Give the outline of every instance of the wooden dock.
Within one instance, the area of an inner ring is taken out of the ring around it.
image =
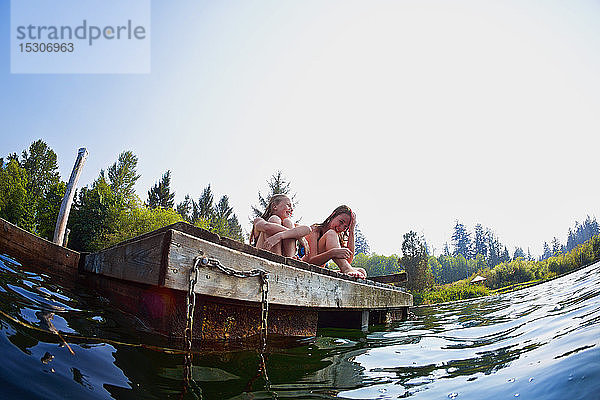
[[[197,279],[192,286],[196,303],[193,315],[193,338],[203,340],[242,339],[259,336],[262,321],[261,310],[268,305],[267,334],[304,337],[315,336],[318,327],[336,327],[366,329],[369,325],[389,322],[403,318],[412,304],[412,296],[401,289],[383,283],[355,278],[294,259],[287,258],[240,243],[185,223],[177,223],[130,240],[93,254],[82,255],[34,236],[1,219],[3,227],[0,237],[0,251],[35,265],[44,265],[45,270],[54,268],[61,274],[84,280],[101,291],[114,303],[137,316],[143,323],[157,332],[172,338],[183,338],[186,325],[186,307],[191,278],[197,268]],[[255,271],[253,276],[245,277],[249,271]]]

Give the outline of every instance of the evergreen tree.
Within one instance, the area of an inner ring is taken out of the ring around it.
[[[66,189],[66,184],[63,182],[58,182],[47,189],[45,196],[38,200],[36,210],[37,208],[36,223],[37,225],[36,230],[38,235],[48,240],[52,240],[54,236],[54,231],[60,208]]]
[[[543,253],[541,257],[541,260],[544,260],[552,256],[553,255],[551,250],[547,242],[544,242],[543,249]]]
[[[403,235],[402,251],[403,255],[399,262],[401,266],[405,269],[408,274],[408,282],[407,287],[412,290],[422,291],[432,286],[434,280],[428,264],[428,258],[425,247],[416,232],[411,231]]]
[[[117,228],[118,216],[123,208],[125,208],[122,199],[117,199],[102,171],[100,175],[92,184],[91,187],[83,187],[74,201],[67,227],[72,230],[69,239],[69,247],[75,250],[80,251],[92,252],[99,250],[104,246],[107,235],[114,232]]]
[[[473,253],[475,256],[479,254],[486,258],[488,253],[487,242],[485,232],[481,224],[476,224],[474,232],[473,249]]]
[[[501,254],[500,261],[501,262],[510,262],[511,260],[511,258],[508,250],[506,246],[505,245],[504,249]]]
[[[219,201],[214,207],[212,214],[214,219],[219,220],[228,220],[233,212],[233,208],[229,205],[228,196],[224,194]]]
[[[454,248],[453,256],[454,255],[462,254],[465,259],[470,259],[470,249],[471,245],[470,240],[470,236],[465,227],[465,226],[457,221],[454,228],[454,232],[452,236],[452,241]]]
[[[189,223],[193,223],[192,218],[193,200],[189,195],[187,193],[183,201],[177,204],[176,209],[177,212],[185,221]]]
[[[525,254],[522,248],[518,247],[515,250],[513,257],[514,261],[515,260],[520,257],[521,258],[526,258]]]
[[[11,158],[0,171],[0,217],[5,219],[28,231],[33,232],[35,228],[34,204],[31,197],[27,192],[28,180],[27,171],[21,167],[17,159]]]
[[[170,192],[170,187],[171,171],[167,170],[163,175],[160,181],[155,184],[148,192],[148,200],[147,204],[152,210],[159,207],[165,209],[173,209],[174,203],[175,193]]]
[[[214,217],[213,208],[213,203],[214,197],[212,191],[210,183],[206,188],[204,188],[202,193],[198,200],[198,204],[195,204],[193,215],[194,215],[194,222],[201,218],[211,221]]]
[[[366,238],[360,229],[356,225],[355,230],[355,254],[357,254],[361,253],[367,255],[369,255],[370,251],[369,245]]]
[[[564,248],[560,243],[558,239],[559,238],[554,237],[551,244],[552,246],[552,253],[554,256],[559,254],[563,252],[564,250]]]
[[[37,203],[48,192],[49,188],[59,183],[59,177],[57,159],[56,153],[48,147],[46,143],[40,139],[30,144],[29,151],[22,151],[22,166],[27,172],[28,180],[27,189],[28,195]]]
[[[487,228],[486,234],[487,242],[488,256],[487,263],[489,268],[492,268],[497,265],[501,262],[501,250],[502,246],[499,240],[491,230]]]
[[[264,196],[258,191],[258,199],[259,203],[258,206],[252,206],[252,212],[255,218],[261,216],[266,209],[272,196],[276,194],[286,194],[290,199],[294,208],[298,203],[296,200],[296,194],[291,192],[291,182],[287,181],[283,174],[279,169],[276,173],[271,176],[268,182],[269,190],[268,194]]]
[[[236,215],[232,214],[227,220],[228,224],[228,237],[230,237],[243,243],[244,239],[242,228],[240,224]]]
[[[446,256],[450,256],[451,254],[450,252],[448,243],[447,242],[444,244],[443,255]]]
[[[569,228],[567,243],[565,251],[569,251],[573,249],[579,245],[585,242],[594,236],[600,234],[600,228],[598,223],[595,217],[593,219],[588,215],[585,221],[580,225],[576,220],[574,230]]]
[[[131,202],[136,200],[134,185],[140,177],[136,171],[138,159],[131,151],[124,151],[119,155],[117,163],[116,162],[108,168],[108,177],[107,182],[109,183],[111,191],[126,202]],[[104,176],[104,171],[101,171],[101,175]]]

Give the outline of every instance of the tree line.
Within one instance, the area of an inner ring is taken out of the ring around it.
[[[450,294],[431,296],[449,300],[451,296],[459,295],[463,296],[485,291],[472,289],[465,286],[476,274],[486,277],[486,287],[497,288],[528,281],[549,279],[600,259],[600,233],[596,219],[588,216],[583,223],[575,222],[574,228],[570,228],[566,246],[561,245],[556,236],[552,242],[553,246],[536,259],[528,250],[526,254],[521,247],[517,247],[511,256],[507,248],[492,230],[477,224],[471,233],[465,226],[457,221],[451,238],[452,250],[446,243],[440,256],[431,255],[425,238],[412,231],[404,234],[401,246],[402,255],[383,256],[376,254],[356,254],[352,266],[365,268],[369,276],[392,274],[404,270],[408,272],[409,280],[406,286],[416,293],[424,293],[445,285],[459,282],[461,287]]]
[[[147,201],[142,201],[135,192],[134,187],[140,176],[137,172],[138,158],[130,151],[123,151],[113,164],[100,171],[98,178],[91,184],[82,188],[76,192],[67,227],[70,231],[68,247],[81,251],[96,251],[124,240],[179,221],[185,221],[214,232],[238,240],[243,240],[243,233],[237,217],[229,203],[229,197],[223,194],[216,203],[210,183],[197,201],[187,194],[181,203],[174,205],[175,194],[170,187],[171,173],[167,170],[154,186],[149,189]],[[66,189],[66,183],[60,180],[56,153],[42,140],[36,140],[19,156],[14,152],[5,158],[0,158],[0,216],[26,230],[47,239],[52,239],[60,205]]]

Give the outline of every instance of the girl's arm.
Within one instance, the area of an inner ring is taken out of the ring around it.
[[[349,225],[349,230],[348,245],[347,243],[348,248],[351,252],[351,256],[348,258],[348,262],[351,263],[353,259],[355,250],[355,232],[356,218],[356,214],[352,211],[350,226]]]
[[[265,240],[265,244],[266,248],[271,248],[279,242],[286,239],[299,239],[311,233],[311,228],[307,226],[300,225],[290,229],[285,227],[282,228],[286,229],[277,233],[276,233],[269,237]]]
[[[258,216],[254,221],[254,226],[255,230],[259,232],[263,232],[269,236],[281,232],[288,230],[289,228],[284,227],[283,225],[272,222],[269,222]]]
[[[318,239],[317,241],[318,233],[317,228],[313,228],[311,234],[306,237],[309,245],[309,250],[307,254],[303,257],[303,261],[316,265],[322,265],[328,261],[335,258],[346,258],[350,257],[350,250],[346,248],[337,248],[331,249],[322,253],[318,254]]]
[[[350,250],[342,247],[343,248],[335,248],[316,255],[309,253],[307,258],[305,255],[304,261],[308,262],[315,265],[322,265],[328,261],[334,259],[348,259],[350,256]],[[312,253],[312,246],[311,251]],[[309,244],[310,247],[310,241]]]

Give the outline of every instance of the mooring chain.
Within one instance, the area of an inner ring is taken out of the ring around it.
[[[268,313],[268,295],[269,287],[268,274],[264,273],[260,275],[261,279],[261,323],[260,338],[261,342],[260,359],[261,364],[260,368],[264,374],[265,380],[266,389],[270,391],[270,383],[267,372],[265,359],[264,358],[264,354],[266,350],[268,326],[267,327]]]
[[[268,386],[269,380],[266,371],[263,354],[266,348],[268,327],[267,325],[268,315],[268,309],[269,275],[266,271],[259,269],[254,269],[247,271],[241,271],[225,266],[217,259],[204,256],[200,256],[195,258],[193,267],[190,272],[190,279],[188,291],[187,309],[185,337],[187,348],[187,353],[186,357],[189,357],[189,364],[191,367],[191,359],[192,339],[193,317],[195,306],[195,293],[194,289],[199,275],[199,266],[210,266],[227,275],[241,278],[260,277],[261,305],[260,338],[260,345],[261,367],[265,375],[265,379]],[[186,373],[186,382],[192,382],[191,368]]]
[[[195,286],[197,282],[199,273],[198,263],[202,261],[200,259],[196,259],[193,267],[190,271],[186,312],[186,327],[184,332],[184,336],[186,348],[184,363],[184,374],[185,390],[189,388],[196,398],[201,398],[201,390],[193,379],[192,370],[192,342],[193,322],[196,299],[195,294]],[[194,392],[199,391],[199,396]]]
[[[266,271],[259,269],[254,269],[247,271],[241,271],[225,266],[216,258],[198,257],[196,260],[194,265],[196,265],[200,262],[204,266],[212,266],[227,275],[241,278],[260,277],[261,281],[261,325],[260,329],[261,343],[262,349],[266,348],[267,324],[268,312],[268,299],[269,283],[268,281],[269,275]]]

